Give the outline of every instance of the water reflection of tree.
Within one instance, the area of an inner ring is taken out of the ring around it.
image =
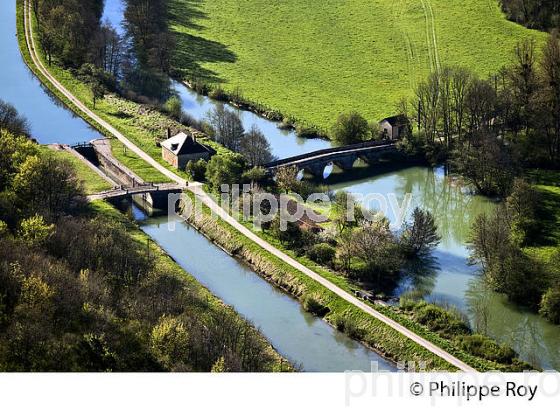
[[[431,294],[435,286],[437,275],[440,269],[440,265],[435,257],[430,255],[425,257],[415,259],[407,262],[403,270],[403,277],[401,282],[406,284],[404,291],[413,290],[420,296],[424,297]]]
[[[494,337],[500,342],[508,344],[518,352],[521,358],[536,367],[540,367],[550,358],[558,357],[558,347],[554,338],[544,337],[543,330],[543,320],[533,313],[520,310],[507,302],[503,296],[492,291],[481,277],[473,280],[466,294],[469,315],[475,331]]]
[[[479,214],[489,211],[492,207],[491,202],[481,197],[464,192],[464,188],[448,177],[438,176],[435,169],[415,167],[398,174],[397,183],[395,187],[395,193],[400,197],[412,192],[414,205],[430,211],[435,216],[442,239],[442,248],[464,244],[467,240],[471,225]]]

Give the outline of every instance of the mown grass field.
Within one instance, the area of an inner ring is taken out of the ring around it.
[[[186,78],[221,84],[228,92],[239,88],[244,96],[255,102],[259,102],[328,131],[339,113],[357,110],[370,120],[378,120],[395,112],[395,105],[402,97],[410,97],[416,83],[426,77],[429,71],[445,65],[457,65],[469,67],[482,76],[488,76],[511,61],[514,46],[521,39],[531,37],[543,42],[546,35],[507,21],[500,9],[497,0],[466,0],[462,1],[436,0],[328,0],[309,2],[294,0],[272,1],[260,0],[171,0],[173,28],[177,34],[178,46],[174,61],[178,74]]]

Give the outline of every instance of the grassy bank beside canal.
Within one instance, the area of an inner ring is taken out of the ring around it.
[[[188,175],[184,172],[176,170],[161,158],[161,149],[157,144],[157,139],[165,137],[168,127],[176,129],[182,127],[178,123],[149,106],[136,103],[113,94],[109,95],[98,101],[94,107],[90,87],[77,79],[70,71],[63,68],[54,60],[49,66],[42,50],[37,48],[37,53],[42,63],[56,79],[78,99],[90,109],[120,132],[125,135],[136,145],[155,159],[162,165],[188,179]],[[143,179],[150,182],[170,182],[167,178],[154,168],[125,147],[120,141],[114,138],[104,129],[87,117],[78,109],[46,79],[36,67],[30,55],[25,35],[23,0],[17,0],[17,32],[19,47],[25,62],[32,71],[51,92],[70,109],[106,137],[110,138],[114,156]],[[35,28],[34,33],[35,44],[39,44]],[[33,16],[30,23],[36,28],[36,22]],[[212,142],[201,141],[208,144]]]
[[[44,146],[40,146],[42,151],[50,153],[61,160],[67,160],[74,166],[79,180],[83,183],[85,193],[89,195],[106,190],[111,189],[112,185],[110,183],[94,172],[85,164],[76,157],[67,151],[50,149]]]
[[[427,370],[453,371],[454,367],[393,329],[344,300],[275,256],[269,253],[237,231],[224,221],[212,217],[209,209],[203,206],[203,214],[189,218],[187,221],[228,252],[246,261],[263,277],[299,300],[306,310],[324,317],[327,322],[354,338],[384,355],[387,359],[397,362],[408,362],[425,363]],[[448,352],[479,371],[517,371],[517,367],[500,364],[478,357],[460,349],[457,345],[412,320],[407,314],[396,309],[371,304],[375,309]],[[290,256],[346,291],[352,294],[354,289],[347,279],[304,258],[299,257],[273,239],[266,236],[266,240]],[[189,197],[193,201],[193,195],[189,193]]]

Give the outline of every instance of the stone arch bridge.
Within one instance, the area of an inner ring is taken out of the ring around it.
[[[326,149],[312,152],[305,154],[271,162],[263,166],[271,173],[274,174],[281,168],[295,166],[299,171],[306,170],[316,177],[322,177],[325,169],[329,164],[334,164],[346,171],[352,169],[357,159],[361,159],[370,163],[386,158],[394,158],[399,152],[396,147],[395,143],[386,141],[368,141],[368,142]]]

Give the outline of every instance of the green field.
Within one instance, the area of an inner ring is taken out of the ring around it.
[[[330,128],[339,112],[357,110],[370,120],[378,120],[395,112],[395,104],[403,97],[410,97],[415,84],[433,70],[446,65],[468,66],[482,76],[487,76],[511,61],[513,48],[520,39],[532,36],[542,42],[546,34],[528,30],[505,19],[496,0],[327,0],[308,2],[297,0],[172,0],[173,28],[177,34],[178,45],[174,65],[182,77],[221,84],[224,89],[232,91],[239,87],[244,97],[325,129]]]

